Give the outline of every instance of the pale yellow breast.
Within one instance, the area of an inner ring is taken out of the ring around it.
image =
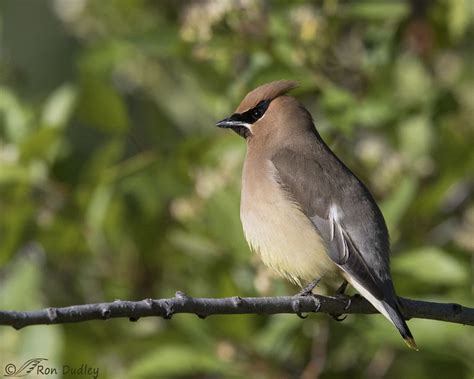
[[[276,170],[271,161],[265,160],[259,170],[255,170],[251,173],[247,172],[245,166],[243,176],[241,206],[241,219],[245,236],[252,250],[258,253],[264,263],[298,285],[323,277],[334,277],[339,271],[337,267],[329,258],[323,241],[308,218],[302,212],[294,202],[289,201],[287,194],[283,191],[275,180]]]

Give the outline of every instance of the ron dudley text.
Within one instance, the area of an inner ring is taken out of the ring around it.
[[[40,365],[37,366],[36,371],[37,375],[57,375],[61,371],[63,376],[81,376],[89,378],[96,379],[99,377],[99,367],[91,367],[86,364],[82,364],[78,368],[77,366],[63,365],[62,367],[62,371],[56,367],[51,367]]]

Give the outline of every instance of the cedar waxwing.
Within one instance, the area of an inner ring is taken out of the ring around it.
[[[381,212],[367,188],[341,161],[327,146],[315,128],[311,115],[294,97],[285,96],[286,92],[296,87],[296,82],[280,80],[263,85],[248,93],[232,116],[217,123],[218,127],[229,128],[247,140],[247,151],[243,169],[240,215],[245,237],[252,250],[258,253],[265,264],[300,287],[321,278],[332,280],[339,278],[344,279],[342,291],[348,282],[395,326],[409,347],[417,349],[415,341],[402,315],[390,274],[389,263],[389,239],[387,227]],[[314,284],[307,287],[311,293]]]

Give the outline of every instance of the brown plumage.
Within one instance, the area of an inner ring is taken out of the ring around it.
[[[286,80],[277,81],[265,84],[248,93],[242,101],[234,113],[241,113],[256,106],[261,100],[266,99],[273,99],[279,96],[284,94],[290,90],[297,87],[297,83],[293,81]]]
[[[315,128],[310,114],[294,97],[285,96],[286,92],[296,87],[296,83],[292,81],[276,81],[259,87],[248,94],[231,117],[219,122],[217,126],[230,128],[247,140],[247,151],[242,176],[241,219],[246,239],[253,250],[261,256],[263,262],[291,281],[301,286],[318,278],[329,279],[340,277],[345,279],[365,297],[389,320],[393,323],[409,346],[416,349],[416,344],[401,314],[389,270],[389,244],[388,233],[382,214],[368,190],[352,172],[339,160],[323,141]]]

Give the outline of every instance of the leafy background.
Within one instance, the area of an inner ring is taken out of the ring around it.
[[[321,134],[350,167],[367,183],[381,206],[392,236],[392,273],[399,294],[408,297],[473,305],[474,229],[474,45],[474,5],[470,0],[436,1],[283,1],[233,0],[174,1],[121,0],[5,0],[0,3],[1,44],[0,55],[0,304],[2,309],[27,309],[104,301],[169,297],[178,289],[195,296],[249,296],[291,294],[298,290],[272,274],[250,253],[243,238],[239,218],[240,173],[246,144],[235,134],[214,128],[215,121],[230,114],[247,91],[266,81],[284,78],[300,80],[300,88],[293,93],[311,110]],[[474,333],[472,327],[414,319],[409,324],[422,351],[410,352],[388,322],[380,316],[351,316],[339,324],[324,315],[313,315],[304,321],[293,315],[261,316],[217,316],[202,320],[190,315],[176,315],[172,320],[142,319],[133,324],[125,320],[30,328],[19,331],[0,328],[0,366],[37,357],[48,358],[51,365],[100,367],[100,378],[356,378],[472,378],[474,373]]]

